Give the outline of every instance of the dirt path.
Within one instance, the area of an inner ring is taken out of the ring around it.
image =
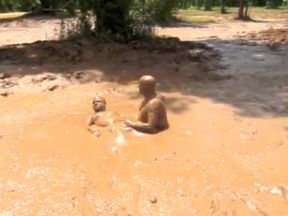
[[[196,40],[219,39],[232,40],[236,34],[238,36],[244,35],[250,32],[258,32],[265,29],[274,28],[281,28],[284,26],[288,27],[288,19],[282,19],[262,19],[255,22],[245,22],[229,21],[217,24],[209,24],[205,25],[197,24],[178,24],[173,27],[157,28],[155,32],[162,35],[166,35],[178,37],[184,40]],[[9,22],[0,22],[0,29],[1,35],[0,46],[21,43],[31,43],[40,40],[53,40],[59,38],[59,29],[61,25],[61,20],[47,16],[41,17],[29,17],[24,19],[19,19]],[[67,19],[68,24],[72,22],[71,20]]]
[[[159,28],[155,31],[159,34],[164,35],[168,35],[178,37],[184,40],[205,40],[209,39],[213,40],[217,39],[224,40],[234,40],[235,36],[244,35],[250,32],[258,32],[265,29],[273,28],[277,29],[287,25],[288,24],[287,20],[275,20],[264,20],[257,22],[246,22],[230,21],[222,23],[217,24],[197,25],[193,25],[192,24],[190,28],[188,24],[183,27],[180,26],[164,28]]]
[[[288,160],[288,101],[287,46],[282,46],[275,51],[264,45],[240,45],[231,41],[226,31],[210,27],[199,30],[189,28],[163,29],[160,33],[180,36],[185,40],[199,37],[221,52],[222,68],[212,69],[212,72],[205,72],[209,63],[197,65],[185,61],[175,68],[175,63],[171,62],[170,55],[135,51],[117,55],[109,55],[110,61],[102,65],[102,55],[76,65],[72,60],[60,62],[56,57],[36,65],[33,59],[40,58],[41,53],[28,53],[30,57],[26,62],[17,62],[17,58],[0,64],[1,71],[21,77],[17,79],[17,86],[9,88],[15,92],[7,97],[0,97],[0,136],[0,191],[0,215],[144,215],[173,215],[221,216],[260,215],[286,216],[288,209],[288,175],[286,171]],[[150,72],[162,79],[159,87],[165,95],[171,127],[168,131],[152,136],[132,133],[121,129],[121,122],[126,118],[133,118],[137,113],[137,109],[140,99],[137,95],[136,76]],[[91,99],[97,93],[101,93],[108,99],[108,108],[118,120],[112,127],[100,128],[102,135],[98,138],[92,135],[86,128],[88,115],[92,114]],[[94,74],[93,82],[79,79],[73,80],[70,75],[75,76],[75,71],[84,74]],[[33,35],[34,28],[24,30],[33,36],[25,41],[42,39],[43,33]],[[262,30],[268,27],[264,23],[254,23],[246,29],[255,30],[256,25]],[[13,43],[7,34],[5,44]],[[49,90],[55,83],[62,84],[55,89]],[[234,31],[244,24],[236,22]],[[213,70],[222,76],[212,76]],[[14,42],[21,42],[17,37]],[[134,71],[140,72],[133,76]],[[108,72],[114,75],[108,77]],[[162,60],[157,58],[162,55]]]

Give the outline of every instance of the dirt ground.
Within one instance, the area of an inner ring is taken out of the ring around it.
[[[156,29],[157,34],[178,37],[183,41],[195,42],[180,42],[174,38],[146,43],[133,43],[127,46],[115,44],[105,45],[82,40],[58,43],[53,41],[31,43],[36,41],[54,39],[60,21],[54,18],[41,17],[0,23],[1,38],[0,43],[0,121],[0,215],[105,215],[144,216],[148,215],[179,216],[193,215],[202,216],[286,216],[288,211],[288,175],[286,168],[288,161],[288,58],[287,45],[280,43],[275,50],[255,39],[256,43],[251,43],[248,35],[271,29],[287,29],[287,20],[250,22],[229,21],[219,24],[179,26]],[[140,98],[137,91],[137,79],[143,74],[152,74],[159,80],[158,89],[165,97],[171,128],[154,136],[124,130],[122,126],[123,120],[136,118]],[[100,137],[95,136],[87,130],[87,119],[93,112],[91,102],[95,94],[102,94],[107,100],[112,124],[99,129]],[[270,34],[274,38],[279,34]]]

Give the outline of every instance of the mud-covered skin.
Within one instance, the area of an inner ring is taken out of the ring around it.
[[[113,123],[113,120],[111,116],[111,113],[101,112],[98,113],[93,115],[89,117],[88,122],[88,124],[89,126],[96,125],[100,127],[106,127]]]
[[[88,125],[90,129],[94,126],[101,127],[107,127],[112,125],[117,122],[119,123],[121,122],[122,123],[124,119],[123,120],[123,115],[120,113],[113,113],[106,110],[106,107],[107,103],[105,98],[101,96],[97,96],[93,98],[92,107],[95,112],[95,114],[91,115],[88,119]]]
[[[92,107],[95,113],[95,114],[89,117],[88,120],[88,131],[89,131],[96,136],[99,137],[101,136],[101,132],[100,131],[96,126],[101,127],[106,127],[112,123],[112,119],[110,118],[109,117],[105,111],[106,111],[106,107],[107,103],[105,98],[97,95],[97,96],[94,97],[92,103]]]
[[[100,96],[99,97],[98,95],[94,97],[93,100],[92,104],[93,108],[93,109],[95,112],[96,113],[106,111],[106,107],[107,103],[104,97]]]
[[[101,127],[105,127],[109,125],[111,122],[109,118],[107,117],[109,117],[105,111],[106,111],[106,107],[107,103],[105,98],[97,95],[93,98],[92,105],[93,109],[96,114],[93,115],[89,117],[88,121],[88,125],[91,127],[92,125],[96,125]]]
[[[155,78],[149,75],[145,75],[140,78],[139,83],[139,90],[140,94],[144,96],[144,99],[139,108],[138,120],[139,121],[135,122],[128,120],[124,123],[129,127],[141,132],[150,133],[156,133],[169,127],[166,109],[165,105],[163,101],[163,97],[160,97],[157,95],[155,90],[156,82]]]

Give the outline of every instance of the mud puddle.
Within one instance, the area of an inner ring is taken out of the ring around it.
[[[224,104],[218,104],[210,100],[192,96],[185,96],[179,93],[169,93],[166,100],[190,101],[186,112],[179,113],[169,110],[170,129],[157,135],[144,135],[132,133],[123,129],[120,121],[107,128],[100,128],[101,136],[97,138],[87,130],[87,118],[92,112],[90,104],[95,92],[101,92],[107,99],[109,105],[108,110],[115,116],[121,116],[122,119],[135,117],[139,99],[132,99],[127,94],[127,86],[107,84],[87,84],[80,86],[74,86],[51,93],[32,94],[17,94],[7,100],[1,100],[1,108],[1,132],[1,214],[16,215],[79,215],[83,214],[114,215],[234,215],[261,215],[262,211],[269,215],[285,215],[288,206],[285,196],[278,196],[261,187],[287,187],[287,176],[283,170],[287,162],[287,133],[282,128],[287,122],[287,118],[254,119],[233,114],[235,110]],[[128,88],[132,91],[136,91],[136,85],[131,84]]]
[[[113,56],[114,68],[99,64],[103,61],[103,55],[96,55],[92,62],[88,58],[79,63],[61,61],[56,57],[38,65],[36,60],[47,58],[39,53],[38,57],[16,64],[1,64],[1,72],[13,75],[5,78],[0,82],[14,81],[16,85],[8,87],[14,93],[0,98],[0,171],[0,215],[178,215],[227,215],[231,216],[240,215],[286,215],[288,208],[287,198],[288,176],[286,170],[288,149],[287,86],[288,79],[286,69],[287,49],[284,45],[279,51],[275,52],[264,46],[241,46],[237,44],[215,42],[209,42],[217,50],[221,51],[223,68],[215,68],[216,77],[210,67],[207,73],[202,66],[209,64],[206,60],[196,66],[189,61],[182,61],[179,67],[179,74],[175,69],[175,62],[169,63],[167,54],[153,55],[153,59],[145,54],[126,53]],[[123,119],[136,117],[139,104],[141,100],[137,93],[137,79],[142,73],[153,72],[160,81],[158,88],[165,97],[171,127],[167,131],[154,135],[145,135],[125,130],[122,126]],[[98,128],[101,134],[97,137],[87,130],[87,118],[93,113],[91,102],[95,94],[101,94],[107,99],[109,111],[114,121],[111,126]],[[57,81],[59,87],[48,90]],[[87,73],[94,75],[86,80]],[[113,75],[104,77],[105,72]],[[137,69],[140,63],[142,70]],[[155,59],[160,63],[153,63]]]

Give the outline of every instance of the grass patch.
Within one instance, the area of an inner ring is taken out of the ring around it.
[[[217,20],[207,16],[196,16],[182,15],[178,15],[177,18],[178,21],[181,22],[189,23],[194,24],[206,24],[217,23]]]
[[[212,11],[208,11],[198,10],[194,7],[193,7],[183,10],[179,10],[177,14],[176,15],[177,19],[181,22],[185,22],[190,23],[199,24],[220,23],[226,20],[234,20],[235,16],[236,18],[238,13],[238,8],[236,7],[226,7],[227,14],[221,14],[220,12],[220,8],[218,7],[214,7]],[[250,7],[249,10],[249,15],[250,15],[252,19],[276,19],[280,18],[281,19],[285,18],[288,19],[288,9],[284,7],[277,9],[267,9],[264,7]]]
[[[196,24],[208,24],[219,23],[228,15],[224,15],[220,14],[220,8],[219,10],[215,8],[213,11],[206,11],[198,10],[195,8],[188,8],[190,9],[183,10],[179,10],[176,16],[178,20],[178,21],[187,23]]]

